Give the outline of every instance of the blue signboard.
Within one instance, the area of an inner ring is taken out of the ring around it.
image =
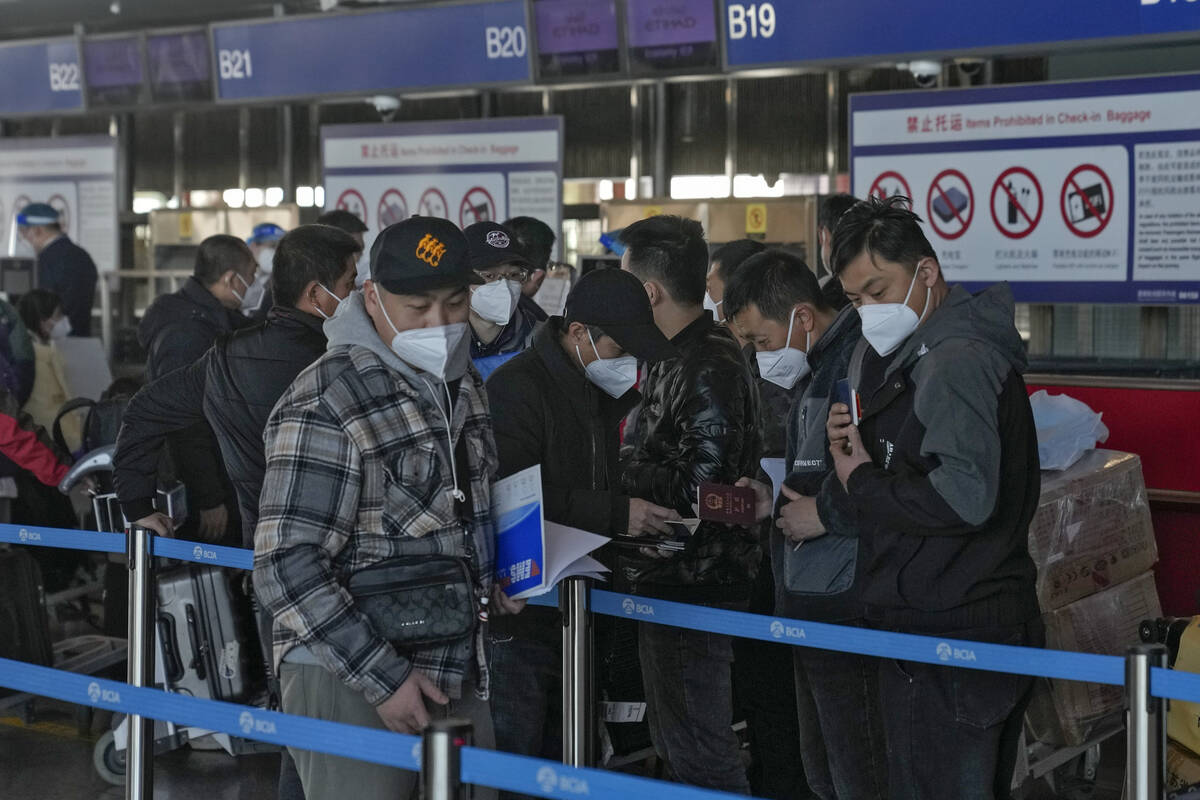
[[[787,63],[843,61],[875,57],[1021,47],[1063,42],[1134,37],[1145,35],[1200,31],[1200,3],[1171,0],[1023,0],[1018,2],[911,0],[900,5],[892,0],[779,0],[760,2],[749,0],[722,0],[729,67],[745,67]]]
[[[71,37],[46,41],[28,42],[0,46],[0,114],[13,114],[79,110],[83,108],[79,51],[77,41]]]
[[[506,83],[531,80],[531,73],[525,3],[519,0],[403,9],[381,12],[315,16],[212,27],[218,98],[225,101],[343,93]]]
[[[947,278],[973,289],[999,281],[1010,281],[1019,302],[1200,304],[1200,131],[1200,74],[1176,76],[851,96],[850,103],[851,183],[857,197],[905,195],[921,218]]]

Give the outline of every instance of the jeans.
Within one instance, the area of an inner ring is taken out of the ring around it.
[[[750,789],[737,738],[732,729],[731,637],[643,622],[639,624],[639,650],[647,703],[647,715],[652,740],[659,755],[677,780],[697,786],[748,795]]]
[[[794,659],[800,726],[801,752],[810,787],[820,800],[885,800],[887,793],[886,747],[880,717],[878,663],[876,659],[849,653],[795,647]]]
[[[1010,786],[1021,727],[1033,684],[1031,677],[889,659],[880,661],[880,688],[888,753],[890,800],[939,800],[950,797],[960,800],[994,800],[1010,797]],[[1041,647],[1045,636],[1039,619],[1026,625],[959,631],[945,634],[949,638]]]
[[[491,707],[498,751],[561,761],[562,741],[562,670],[561,637],[556,644],[550,640],[517,635],[513,636],[493,636],[490,640],[489,668],[491,679]],[[501,800],[513,800],[526,796],[504,791],[500,793]]]

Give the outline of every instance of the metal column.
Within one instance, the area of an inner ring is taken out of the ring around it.
[[[461,747],[471,745],[473,730],[471,722],[463,719],[446,719],[431,722],[423,732],[421,774],[424,800],[459,800],[467,796],[466,788],[461,782]]]
[[[663,81],[659,81],[651,88],[654,94],[653,121],[654,156],[653,193],[655,197],[666,198],[670,196],[668,157],[668,85]]]
[[[828,177],[828,194],[838,193],[837,183],[839,168],[838,162],[840,154],[841,127],[840,93],[840,71],[832,68],[827,74],[827,123],[826,138],[825,171]]]
[[[291,104],[283,104],[280,109],[280,167],[281,185],[284,194],[283,202],[288,203],[296,202],[296,183],[294,171],[294,141],[293,110]]]
[[[129,594],[127,683],[135,687],[152,686],[154,671],[154,623],[155,607],[152,552],[152,531],[132,524],[127,529],[127,549]],[[128,735],[126,777],[126,800],[145,800],[153,795],[154,720],[132,713],[128,718]]]
[[[631,125],[631,142],[630,175],[632,182],[632,193],[628,193],[625,199],[632,200],[638,199],[640,192],[640,180],[643,167],[642,152],[642,111],[639,99],[639,86],[635,84],[630,87]]]
[[[734,179],[737,171],[738,107],[738,100],[737,81],[733,78],[727,78],[725,88],[726,122],[726,140],[725,175],[728,185],[728,194],[730,198],[734,197]]]
[[[1162,800],[1164,795],[1166,739],[1166,700],[1151,696],[1151,668],[1156,667],[1167,668],[1167,652],[1164,645],[1143,645],[1132,646],[1127,652],[1125,677],[1127,757],[1126,782],[1124,797],[1128,800]]]
[[[593,632],[589,605],[591,581],[583,577],[572,577],[560,582],[560,608],[563,618],[563,764],[580,768],[593,766],[595,755],[595,699],[593,677]]]
[[[172,118],[173,154],[173,197],[180,208],[186,207],[190,204],[184,198],[186,184],[185,173],[185,111],[175,111]]]

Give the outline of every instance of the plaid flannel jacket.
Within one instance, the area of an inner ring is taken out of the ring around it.
[[[275,619],[274,652],[276,668],[290,649],[302,644],[343,681],[375,705],[386,699],[406,680],[413,668],[419,669],[452,697],[460,696],[464,675],[474,662],[478,690],[486,697],[487,671],[483,656],[483,627],[456,643],[402,654],[377,635],[344,586],[353,572],[389,558],[426,554],[469,555],[481,592],[490,590],[494,566],[494,531],[490,513],[490,484],[496,468],[496,453],[482,381],[473,369],[461,380],[452,425],[454,440],[465,437],[472,505],[467,538],[452,499],[453,480],[443,415],[418,389],[364,346],[343,346],[331,350],[298,377],[273,411],[264,434],[267,462],[255,543],[254,583],[258,597]],[[431,378],[434,391],[445,393],[441,383]]]

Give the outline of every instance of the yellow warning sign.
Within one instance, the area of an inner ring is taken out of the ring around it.
[[[186,241],[190,240],[193,235],[193,221],[191,212],[183,212],[178,215],[179,236],[181,240]]]
[[[746,208],[746,234],[766,234],[767,230],[767,208],[765,204],[749,204]]]
[[[644,218],[648,218],[660,215],[662,214],[662,208],[657,206],[648,206],[644,208]]]

